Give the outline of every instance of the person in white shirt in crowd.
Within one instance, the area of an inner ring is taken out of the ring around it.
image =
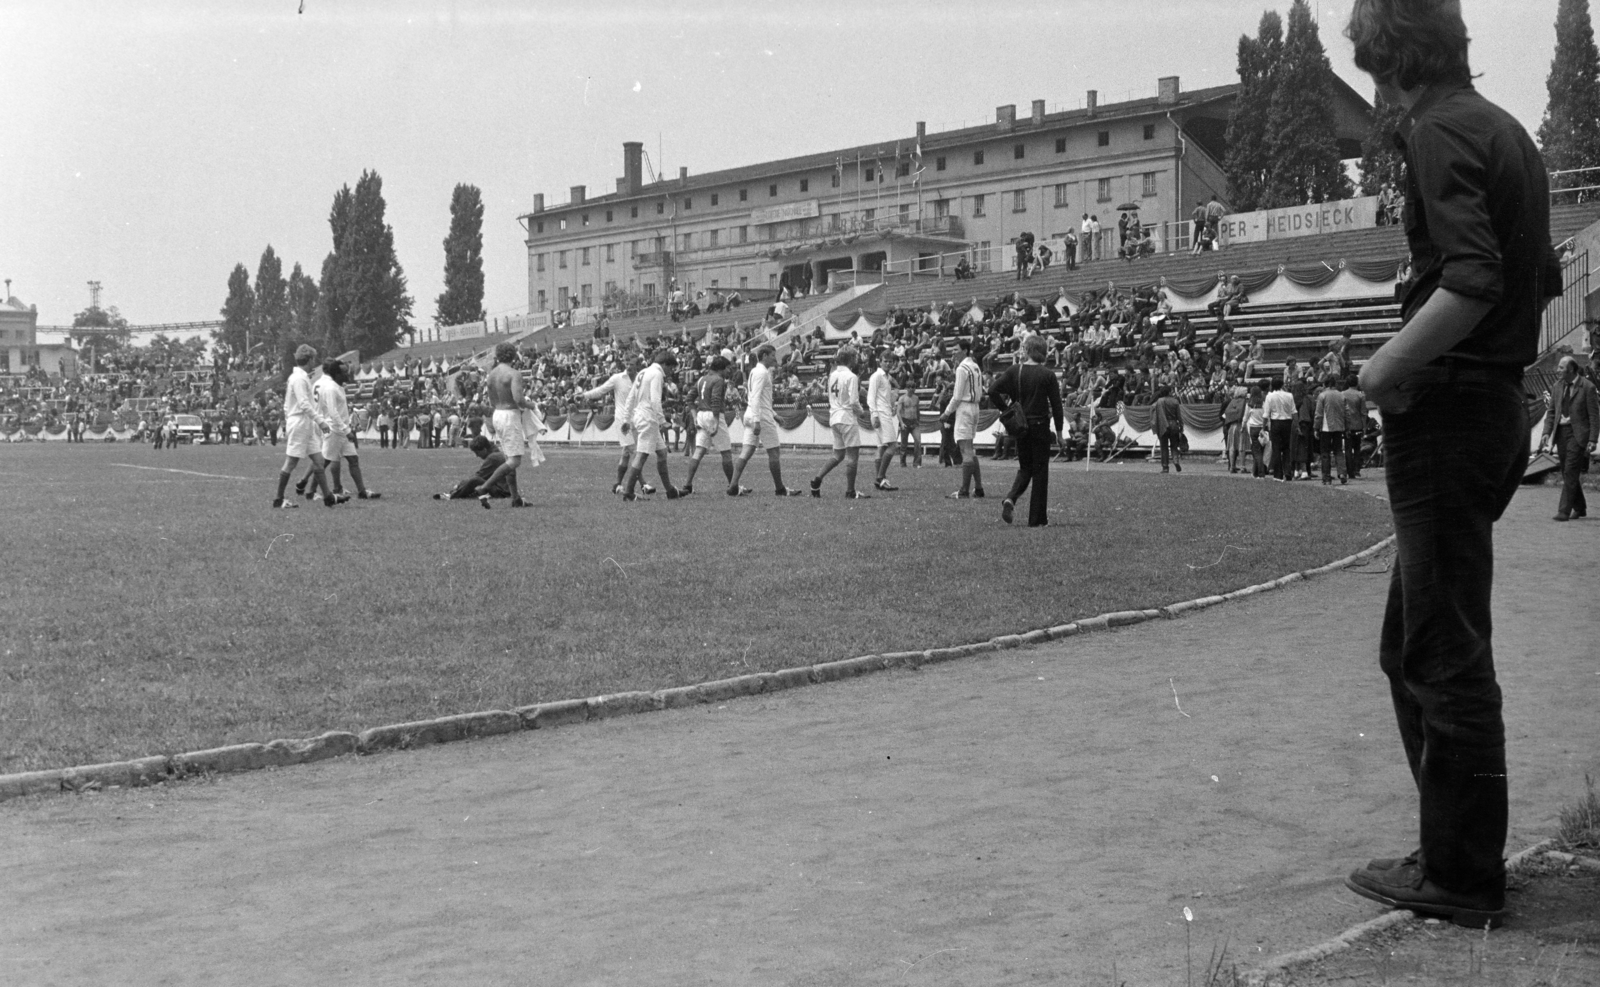
[[[630,402],[630,422],[637,436],[635,454],[623,481],[623,498],[625,502],[635,501],[635,490],[646,461],[655,454],[657,470],[668,499],[677,499],[681,492],[671,484],[667,462],[669,450],[665,434],[668,423],[663,404],[666,386],[666,374],[677,367],[677,356],[669,349],[657,350],[651,364],[639,374]]]
[[[582,397],[586,400],[597,400],[609,395],[613,399],[614,418],[618,425],[621,454],[616,467],[616,477],[613,493],[621,493],[623,479],[632,460],[636,444],[635,435],[628,418],[629,399],[642,366],[642,361],[637,357],[632,357],[625,367],[620,359],[614,362],[615,371],[608,379],[596,387],[583,392]],[[654,493],[654,488],[646,484],[645,493]]]
[[[273,508],[296,508],[298,504],[286,499],[284,495],[300,458],[310,457],[316,484],[323,490],[325,507],[333,507],[336,503],[325,475],[319,432],[325,434],[332,428],[316,405],[307,368],[316,362],[317,352],[312,346],[302,344],[295,350],[295,364],[288,379],[283,406],[286,446],[286,457],[280,471]]]
[[[956,369],[952,399],[941,417],[952,422],[954,427],[954,437],[962,456],[962,484],[959,490],[946,496],[952,499],[981,498],[985,496],[979,464],[975,449],[975,441],[981,396],[984,392],[982,385],[982,372],[973,354],[973,343],[969,337],[960,337],[956,344],[963,358]]]
[[[893,353],[885,353],[869,379],[867,405],[871,415],[871,423],[877,435],[877,454],[874,485],[879,491],[894,491],[899,488],[889,484],[886,477],[894,456],[898,434],[898,417],[891,373],[897,365]]]
[[[855,352],[849,346],[842,346],[835,356],[835,366],[828,379],[829,419],[834,455],[819,474],[810,481],[810,489],[813,497],[820,498],[823,481],[830,472],[841,463],[846,463],[846,499],[867,499],[868,495],[858,492],[856,485],[861,438],[857,411],[861,399],[859,378],[853,369],[856,358]]]
[[[1271,445],[1271,470],[1274,478],[1280,481],[1292,479],[1293,467],[1289,465],[1290,445],[1297,408],[1293,395],[1284,388],[1284,378],[1275,376],[1271,379],[1270,390],[1265,399],[1263,410]]]
[[[727,492],[730,497],[744,495],[750,488],[740,486],[739,482],[746,467],[758,447],[766,449],[776,497],[801,496],[802,490],[786,487],[782,476],[780,447],[781,438],[774,410],[774,385],[772,371],[777,362],[776,349],[772,344],[763,344],[756,351],[756,363],[749,374],[747,400],[743,418],[745,437],[740,455],[737,459]]]

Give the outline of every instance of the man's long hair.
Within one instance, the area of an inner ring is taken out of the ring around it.
[[[1461,14],[1460,0],[1355,0],[1345,34],[1353,44],[1355,64],[1377,81],[1408,89],[1435,83],[1471,83],[1471,73],[1468,57],[1469,36]]]

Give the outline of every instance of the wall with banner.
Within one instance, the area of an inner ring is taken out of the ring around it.
[[[1219,237],[1223,245],[1260,242],[1377,227],[1377,196],[1367,196],[1331,202],[1236,214],[1224,217],[1219,223]]]

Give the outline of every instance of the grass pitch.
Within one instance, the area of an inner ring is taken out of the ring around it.
[[[281,452],[251,447],[185,447],[156,454],[149,446],[36,444],[0,449],[0,528],[10,585],[0,640],[0,773],[287,737],[608,692],[659,688],[882,651],[948,646],[1069,621],[1109,610],[1152,607],[1229,590],[1346,556],[1389,533],[1387,508],[1377,500],[1306,483],[1289,485],[1222,478],[1208,456],[1177,476],[1153,469],[1058,464],[1053,471],[1051,528],[1005,527],[997,517],[1013,464],[984,462],[988,500],[945,501],[959,476],[936,466],[890,472],[901,491],[845,502],[842,468],[828,478],[823,498],[775,499],[761,457],[745,473],[755,497],[726,498],[719,461],[707,460],[690,499],[624,504],[610,493],[616,450],[548,450],[549,462],[521,474],[529,511],[429,499],[477,465],[466,450],[363,450],[366,478],[384,499],[332,509],[269,510]],[[785,452],[786,482],[802,487],[825,459],[824,454]],[[672,456],[672,476],[681,481],[686,460]]]

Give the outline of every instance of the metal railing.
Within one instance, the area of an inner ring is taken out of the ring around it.
[[[1543,316],[1539,351],[1542,355],[1585,326],[1587,319],[1586,301],[1589,290],[1589,274],[1588,251],[1582,251],[1569,256],[1562,264],[1563,294],[1548,305]]]
[[[1588,202],[1600,197],[1600,166],[1558,170],[1549,172],[1549,188],[1552,205],[1559,202]]]

